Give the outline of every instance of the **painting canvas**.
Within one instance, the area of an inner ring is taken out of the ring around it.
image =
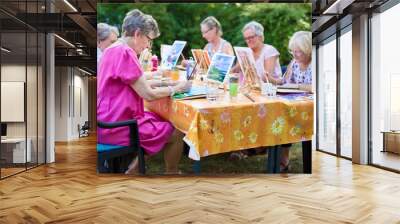
[[[160,51],[161,58],[161,62],[165,60],[167,57],[170,50],[172,46],[172,45],[161,44]]]
[[[207,74],[207,78],[214,81],[222,83],[229,72],[232,66],[235,56],[233,56],[221,53],[215,53],[213,57],[210,64]]]
[[[239,64],[241,68],[242,72],[244,76],[245,82],[249,84],[253,87],[260,87],[260,81],[261,83],[260,77],[257,73],[257,71],[255,67],[255,61],[250,48],[244,47],[234,47],[235,52],[238,59]]]
[[[170,49],[166,55],[162,60],[162,64],[161,62],[162,67],[167,69],[171,69],[176,66],[178,60],[186,44],[186,41],[174,41],[174,42]]]

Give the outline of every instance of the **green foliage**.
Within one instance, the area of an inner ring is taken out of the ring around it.
[[[242,36],[241,30],[246,23],[254,20],[260,23],[264,26],[265,43],[270,44],[277,48],[281,54],[280,59],[282,65],[288,64],[291,58],[287,48],[288,42],[293,33],[300,30],[311,30],[311,3],[305,3],[296,4],[280,3],[189,3],[171,3],[157,4],[153,3],[141,4],[112,4],[98,4],[98,22],[104,22],[121,28],[122,22],[125,15],[128,11],[136,8],[147,14],[151,15],[157,20],[161,34],[161,36],[154,41],[153,52],[159,55],[160,44],[172,44],[174,40],[186,40],[188,43],[184,50],[184,55],[191,55],[190,49],[197,48],[203,48],[206,42],[201,36],[200,27],[200,22],[208,16],[215,16],[221,23],[224,33],[223,38],[227,40],[234,46],[246,46]]]
[[[266,153],[258,155],[250,156],[247,158],[239,160],[230,160],[229,158],[231,153],[223,153],[220,154],[208,156],[201,159],[201,174],[205,175],[236,174],[246,174],[265,173],[266,169]],[[289,169],[289,173],[303,173],[302,160],[302,154],[301,143],[297,143],[292,145],[289,156],[290,162]],[[163,153],[161,152],[149,158],[146,162],[147,171],[145,172],[149,175],[154,175],[163,174],[165,165],[164,164]],[[193,174],[193,161],[187,155],[183,155],[179,163],[179,169],[186,174]]]

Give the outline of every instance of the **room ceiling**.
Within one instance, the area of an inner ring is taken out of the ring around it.
[[[351,22],[353,17],[356,17],[371,10],[371,11],[375,9],[388,1],[389,0],[312,0],[312,22],[313,44],[315,44],[321,40],[335,33],[337,28],[340,29],[352,23]]]
[[[65,65],[84,66],[92,71],[96,71],[96,29],[97,19],[96,8],[97,0],[69,0],[66,2],[63,0],[47,0],[48,4],[46,9],[46,1],[6,0],[0,0],[0,22],[2,33],[2,45],[11,50],[7,55],[10,60],[20,58],[19,60],[24,59],[26,54],[29,57],[36,54],[36,32],[48,32],[55,33],[65,40],[74,45],[74,47],[59,38],[55,38],[55,43],[56,65]],[[27,32],[27,36],[25,41],[25,35],[20,34]],[[29,33],[30,31],[35,32],[35,35]],[[25,45],[27,46],[27,53],[25,50]],[[81,60],[76,60],[76,58],[81,58]],[[28,45],[24,43],[27,41]],[[50,14],[50,8],[52,9]]]

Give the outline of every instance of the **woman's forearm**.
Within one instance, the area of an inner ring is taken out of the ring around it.
[[[171,95],[174,89],[173,89],[169,87],[152,87],[151,84],[152,83],[154,84],[156,80],[152,81],[150,80],[146,80],[143,76],[136,80],[130,86],[144,99],[148,101],[156,100],[157,99]]]
[[[173,87],[157,87],[153,89],[152,90],[152,91],[147,93],[145,97],[144,95],[145,100],[149,101],[153,101],[161,98],[166,97],[171,95],[172,91],[174,91]]]
[[[145,74],[144,75],[147,80],[148,80],[152,79],[153,75],[152,72],[147,71],[143,73]]]
[[[172,84],[173,85],[168,84],[164,86],[158,87],[153,88],[150,94],[151,95],[147,97],[149,98],[144,98],[149,101],[157,100],[157,99],[165,97],[170,96],[178,92],[179,92],[183,91],[182,86],[176,84],[176,83]]]
[[[276,78],[271,75],[267,74],[266,76],[268,80],[268,82],[270,82],[275,85],[282,85],[283,83],[283,79],[281,78]]]
[[[147,81],[151,88],[154,88],[163,86],[163,81],[161,79],[155,80],[157,79],[150,79],[152,80],[147,80]]]
[[[149,80],[145,80],[143,76],[136,80],[132,82],[131,86],[136,92],[139,96],[148,101],[152,101],[161,98],[173,95],[176,92],[181,92],[189,89],[192,83],[188,82],[179,82],[178,84],[174,85],[169,85],[165,87],[154,87],[150,86]]]
[[[173,86],[177,85],[177,82],[175,81],[170,81],[159,79],[155,80],[155,79],[151,80],[147,80],[147,81],[152,88],[160,87]]]

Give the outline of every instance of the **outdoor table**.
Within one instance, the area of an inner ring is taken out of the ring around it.
[[[218,102],[210,102],[205,99],[178,100],[167,98],[145,103],[147,109],[154,112],[166,120],[170,121],[177,129],[185,133],[184,141],[190,146],[189,157],[194,160],[199,161],[201,157],[240,150],[265,146],[278,146],[282,144],[302,142],[303,154],[303,165],[304,173],[311,173],[311,141],[313,133],[313,94],[288,94],[271,97],[262,96],[258,91],[252,91],[250,95],[254,102],[240,93],[234,101],[230,99],[228,90]],[[269,154],[267,171],[274,173],[279,172],[279,146]]]

